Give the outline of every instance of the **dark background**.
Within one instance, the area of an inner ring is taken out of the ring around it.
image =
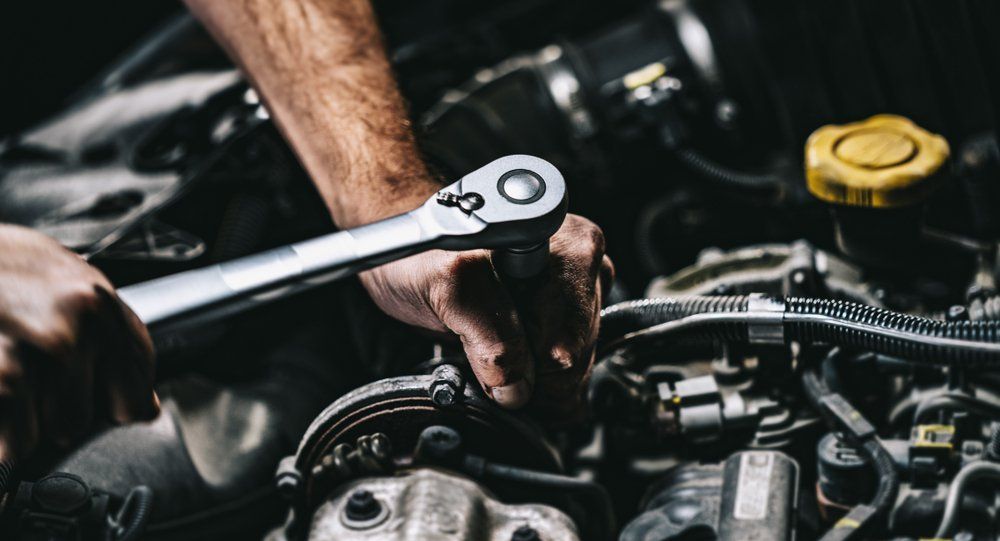
[[[34,123],[57,111],[91,78],[101,69],[120,55],[133,43],[171,15],[184,9],[179,0],[90,0],[77,2],[45,0],[33,0],[28,2],[9,1],[0,8],[0,115],[0,138]]]
[[[10,0],[0,8],[0,138],[29,126],[55,113],[72,100],[73,95],[101,70],[128,50],[137,40],[185,9],[180,0],[33,0],[26,2]],[[464,79],[475,69],[502,59],[512,51],[531,50],[571,33],[583,33],[602,26],[644,1],[640,0],[493,0],[486,1],[452,0],[377,0],[375,4],[390,47],[423,36],[430,42],[472,38],[481,46],[474,50],[458,50],[449,46],[450,54],[441,60],[458,73],[434,86],[445,88]],[[401,79],[409,76],[405,64],[397,66]],[[415,107],[424,106],[418,96],[408,95]],[[536,24],[524,25],[524,13],[530,13],[527,20]]]

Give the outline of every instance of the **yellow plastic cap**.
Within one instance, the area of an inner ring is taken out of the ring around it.
[[[921,202],[937,185],[938,178],[935,174],[947,160],[950,151],[946,139],[921,128],[905,117],[893,115],[877,115],[862,121],[844,125],[827,125],[813,132],[807,141],[805,161],[807,184],[809,191],[818,198],[831,203],[861,207],[886,208],[910,205]]]

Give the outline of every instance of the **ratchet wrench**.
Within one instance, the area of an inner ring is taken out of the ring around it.
[[[547,161],[529,155],[510,155],[496,160],[446,186],[417,209],[381,221],[273,249],[261,253],[120,288],[117,295],[139,316],[155,337],[195,325],[199,325],[414,254],[433,249],[457,250],[492,249],[498,270],[512,276],[529,276],[543,267],[548,254],[548,239],[564,221],[567,206],[566,187],[561,173]]]

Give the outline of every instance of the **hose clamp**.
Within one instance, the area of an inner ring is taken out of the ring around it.
[[[747,309],[748,339],[751,344],[785,344],[784,321],[784,314],[786,307],[783,299],[768,296],[758,293],[748,295]]]

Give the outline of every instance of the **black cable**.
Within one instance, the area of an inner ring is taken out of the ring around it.
[[[1000,482],[1000,465],[987,461],[977,461],[964,465],[952,481],[949,487],[949,491],[940,525],[934,538],[951,538],[959,524],[958,518],[963,497],[970,484],[980,479],[987,478]]]
[[[785,183],[781,177],[773,174],[758,174],[739,171],[718,163],[690,148],[677,148],[674,155],[685,165],[703,177],[725,187],[735,188],[747,191],[757,191],[776,195],[781,193]]]
[[[973,367],[983,364],[1000,364],[1000,321],[944,321],[904,314],[866,305],[838,300],[797,298],[785,298],[786,331],[791,339],[804,342],[824,342],[911,360],[942,364],[960,364]],[[825,321],[820,318],[828,318],[835,321]]]
[[[846,442],[854,447],[861,455],[866,457],[875,470],[878,481],[876,492],[868,503],[856,505],[822,537],[820,541],[837,541],[870,537],[872,530],[884,525],[884,521],[892,507],[899,489],[899,478],[895,463],[878,438],[873,426],[839,393],[831,392],[815,372],[806,372],[803,376],[803,386],[807,398],[835,430],[844,434]]]
[[[497,480],[546,489],[552,489],[562,493],[571,493],[580,495],[587,502],[588,520],[603,525],[603,532],[596,533],[595,539],[613,539],[616,531],[616,520],[610,496],[604,487],[596,483],[582,479],[496,463],[474,455],[466,455],[463,469],[468,473],[480,478]]]
[[[993,427],[991,437],[986,449],[986,457],[991,460],[996,462],[1000,462],[1000,423],[996,423]]]
[[[897,427],[905,421],[910,425],[924,424],[926,418],[932,413],[942,410],[954,410],[971,412],[986,418],[1000,418],[1000,406],[977,397],[957,391],[942,391],[941,393],[923,398],[906,397],[889,413],[887,423],[891,427]],[[906,419],[907,415],[911,419]]]
[[[669,321],[677,320],[696,314],[730,312],[747,312],[747,300],[745,296],[691,296],[686,297],[652,298],[627,301],[612,305],[601,311],[601,342],[607,342],[633,332]],[[739,325],[730,329],[732,333],[726,333],[725,339],[737,341],[746,339],[746,334]]]
[[[709,341],[749,342],[751,325],[769,332],[780,330],[784,342],[820,343],[877,353],[910,361],[975,368],[983,365],[1000,366],[1000,321],[944,321],[909,315],[849,301],[790,297],[772,300],[771,307],[778,306],[778,311],[749,311],[750,296],[709,297],[693,296],[629,301],[602,310],[602,331],[599,348],[621,347],[635,341],[678,335]]]

